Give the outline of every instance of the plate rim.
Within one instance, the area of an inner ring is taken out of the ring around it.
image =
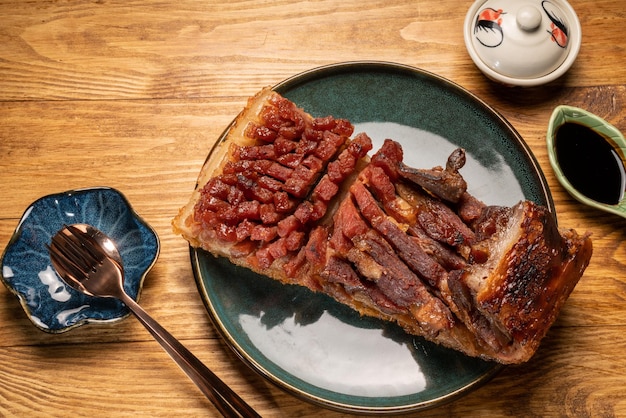
[[[438,407],[456,400],[481,387],[508,366],[494,362],[493,367],[471,382],[455,390],[429,400],[409,404],[388,406],[367,406],[348,404],[320,397],[300,389],[274,375],[248,354],[244,348],[227,332],[223,323],[212,304],[200,270],[199,257],[202,254],[213,256],[203,250],[189,246],[190,257],[195,281],[205,308],[215,328],[236,357],[258,374],[276,386],[297,398],[327,409],[343,412],[365,414],[394,414],[421,411]],[[511,123],[495,109],[473,93],[451,80],[423,69],[404,64],[385,61],[362,60],[335,63],[316,67],[291,76],[278,83],[274,84],[271,88],[281,94],[300,85],[322,76],[331,76],[356,70],[361,72],[376,71],[393,73],[418,74],[435,80],[482,107],[490,115],[497,118],[516,139],[525,160],[537,177],[540,188],[537,192],[545,198],[545,205],[550,213],[556,218],[554,203],[545,175],[530,147]],[[218,138],[209,151],[205,163],[236,121],[233,119]]]

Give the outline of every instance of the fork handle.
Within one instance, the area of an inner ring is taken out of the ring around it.
[[[241,417],[246,418],[259,417],[261,416],[195,356],[155,320],[128,295],[124,294],[119,298],[131,311],[161,345],[170,356],[225,417]]]

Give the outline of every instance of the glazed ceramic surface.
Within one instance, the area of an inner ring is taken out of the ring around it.
[[[624,197],[615,205],[606,204],[589,198],[574,187],[562,170],[557,157],[556,144],[556,135],[558,128],[567,123],[575,123],[591,129],[605,139],[612,147],[615,151],[615,156],[620,160],[622,171],[626,162],[626,140],[623,135],[617,128],[598,116],[583,109],[572,106],[562,105],[555,108],[550,118],[546,136],[549,157],[550,163],[558,180],[565,189],[576,199],[580,202],[598,209],[621,216],[626,217],[626,197]],[[601,177],[594,180],[598,182],[604,181]]]
[[[96,227],[111,237],[118,245],[125,271],[125,290],[134,300],[138,298],[145,275],[156,261],[159,251],[159,243],[156,233],[134,212],[126,199],[120,192],[110,188],[92,188],[66,192],[42,197],[27,208],[3,254],[2,263],[2,281],[16,295],[29,318],[39,328],[48,332],[63,332],[80,325],[92,322],[111,322],[126,317],[130,313],[122,303],[114,299],[89,297],[67,286],[53,269],[46,245],[50,243],[52,236],[66,224],[83,223]]]
[[[458,397],[493,376],[502,366],[463,355],[427,342],[421,338],[408,335],[395,325],[365,317],[325,296],[297,286],[287,286],[233,265],[226,260],[192,248],[191,257],[200,293],[215,324],[234,351],[256,371],[287,391],[306,400],[333,409],[363,413],[405,412],[434,406]],[[471,192],[489,204],[513,204],[526,197],[552,208],[552,201],[542,173],[524,141],[504,119],[473,95],[447,80],[413,68],[385,63],[369,62],[333,65],[298,75],[275,86],[276,90],[315,116],[331,115],[351,120],[356,126],[355,134],[364,130],[374,139],[376,149],[385,138],[393,138],[403,144],[406,161],[421,168],[445,164],[448,155],[458,146],[467,149],[468,162],[461,171],[468,181]]]
[[[479,69],[492,79],[509,85],[528,86],[543,84],[554,80],[564,74],[575,61],[581,45],[581,28],[577,15],[571,6],[564,0],[478,0],[469,8],[464,25],[464,36],[468,53]]]

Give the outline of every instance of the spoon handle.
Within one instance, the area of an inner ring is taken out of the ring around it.
[[[156,321],[128,295],[119,295],[122,301],[162,346],[171,357],[225,417],[260,417],[260,415],[209,369],[194,355]]]

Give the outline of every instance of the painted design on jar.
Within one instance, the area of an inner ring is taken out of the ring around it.
[[[546,31],[549,33],[551,38],[559,47],[564,48],[567,46],[568,40],[568,28],[560,14],[560,10],[549,1],[547,0],[543,0],[541,4],[544,11],[551,22],[550,29]]]
[[[507,13],[501,9],[485,8],[480,11],[476,19],[474,27],[474,34],[476,38],[483,46],[491,48],[497,47],[502,43],[504,36],[501,24],[502,24],[502,15]]]

